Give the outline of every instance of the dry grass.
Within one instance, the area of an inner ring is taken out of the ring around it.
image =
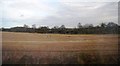
[[[116,35],[76,35],[52,34],[46,34],[28,33],[18,33],[8,32],[4,32],[2,33],[3,39],[2,45],[3,43],[3,63],[6,64],[42,64],[61,64],[86,64],[93,63],[91,64],[98,63],[104,64],[111,63],[117,63],[118,43],[118,36]],[[113,61],[110,61],[111,60]]]

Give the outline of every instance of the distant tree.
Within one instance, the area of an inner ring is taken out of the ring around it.
[[[32,26],[33,29],[36,29],[36,25],[34,23]]]
[[[60,27],[57,26],[55,26],[51,29],[58,29]]]
[[[117,24],[113,22],[109,22],[108,24],[103,23],[99,24],[101,25],[93,26],[93,24],[85,24],[83,27],[80,22],[79,24],[78,22],[77,28],[66,28],[65,25],[61,25],[60,27],[56,26],[54,26],[54,27],[50,29],[48,26],[43,26],[38,28],[37,29],[35,24],[31,26],[33,27],[31,28],[29,28],[29,26],[25,24],[24,25],[23,27],[19,27],[5,28],[0,29],[0,30],[5,31],[20,32],[29,32],[34,33],[32,32],[43,33],[53,33],[68,34],[120,34],[120,26]]]
[[[45,26],[43,27],[39,27],[37,30],[37,32],[42,33],[48,33],[49,31],[49,27]]]
[[[118,25],[112,22],[109,22],[107,25],[107,27],[118,27]]]
[[[58,26],[54,26],[51,30],[52,30],[51,33],[58,33],[59,31],[59,27]]]
[[[111,34],[118,33],[118,25],[112,22],[109,22],[107,25],[106,30],[108,33],[113,33]]]
[[[99,28],[101,27],[98,25],[94,27]]]
[[[93,24],[89,24],[89,28],[95,27],[93,25]]]
[[[0,31],[2,31],[2,28],[0,28]]]
[[[61,29],[65,29],[65,25],[61,25],[60,28]]]
[[[86,24],[85,23],[84,28],[89,28],[93,27],[93,24]]]
[[[102,28],[105,28],[106,26],[106,24],[104,23],[102,23],[100,24]]]
[[[65,34],[66,33],[66,29],[65,25],[61,25],[59,29],[59,33]]]
[[[29,28],[29,26],[25,24],[24,23],[24,28]]]
[[[3,28],[2,26],[1,31],[10,31],[10,28]]]
[[[77,27],[79,28],[83,28],[82,27],[81,23],[78,23]]]
[[[2,27],[1,29],[3,32],[4,28],[4,27]]]

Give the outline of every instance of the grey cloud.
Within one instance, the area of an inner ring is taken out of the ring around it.
[[[33,0],[31,0],[31,2],[28,0],[25,2],[24,1],[26,0],[22,0],[23,1],[19,2],[20,0],[3,0],[5,1],[0,1],[0,3],[5,3],[6,5],[4,6],[5,8],[4,14],[5,16],[6,23],[11,23],[13,22],[16,26],[16,24],[20,24],[20,25],[25,23],[29,25],[36,24],[39,26],[42,25],[47,25],[51,27],[58,25],[59,26],[63,24],[67,27],[76,27],[76,26],[80,21],[82,24],[91,23],[94,25],[96,25],[102,22],[107,22],[111,21],[117,23],[118,21],[117,17],[118,13],[117,14],[118,8],[118,3],[116,2],[82,2],[78,0],[74,1],[75,0],[68,1],[70,0],[64,0],[56,2],[55,3],[57,4],[51,4],[53,5],[46,3],[48,4],[44,3],[46,4],[41,3],[39,4],[39,0],[35,0],[38,1],[38,2],[32,3]],[[19,12],[24,14],[26,18],[25,19],[21,19],[19,16],[22,14],[19,14]],[[14,13],[12,12],[14,11],[17,13]],[[41,15],[45,15],[46,16],[41,16]],[[11,14],[8,14],[6,13],[10,13]],[[1,9],[0,11],[1,13]],[[21,11],[22,9],[22,13]],[[78,1],[80,2],[77,2]],[[11,4],[12,3],[14,4]]]
[[[95,25],[96,25],[103,22],[109,22],[111,21],[117,23],[117,16],[118,18],[117,13],[118,7],[117,9],[117,4],[116,2],[112,2],[108,3],[106,2],[104,3],[99,3],[99,5],[102,5],[100,7],[92,9],[85,8],[86,6],[82,7],[82,10],[78,5],[75,9],[74,7],[76,6],[71,7],[63,5],[63,9],[62,9],[55,14],[57,15],[49,16],[46,18],[42,20],[39,21],[45,23],[43,24],[54,25],[59,25],[64,24],[68,27],[74,27],[80,22],[83,24],[89,23],[87,24],[91,23]],[[91,3],[85,3],[87,4],[93,4]],[[97,6],[97,3],[94,4]],[[88,7],[90,5],[87,6]]]

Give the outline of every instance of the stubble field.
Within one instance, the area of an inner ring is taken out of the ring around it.
[[[106,35],[108,34],[102,35],[95,35],[87,34],[89,35],[84,34],[74,35],[56,34],[47,34],[29,33],[24,33],[6,32],[2,32],[2,56],[3,64],[94,64],[98,63],[103,64],[111,64],[115,63],[116,65],[118,58],[118,35],[110,35],[112,34]]]

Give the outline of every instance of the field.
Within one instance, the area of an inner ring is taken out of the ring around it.
[[[94,35],[88,34],[78,35],[74,35],[56,34],[45,34],[31,33],[27,33],[3,32],[2,35],[2,56],[3,64],[94,64],[98,63],[103,64],[116,64],[118,59],[118,55],[117,57],[118,51],[118,35],[104,34],[106,35]]]

